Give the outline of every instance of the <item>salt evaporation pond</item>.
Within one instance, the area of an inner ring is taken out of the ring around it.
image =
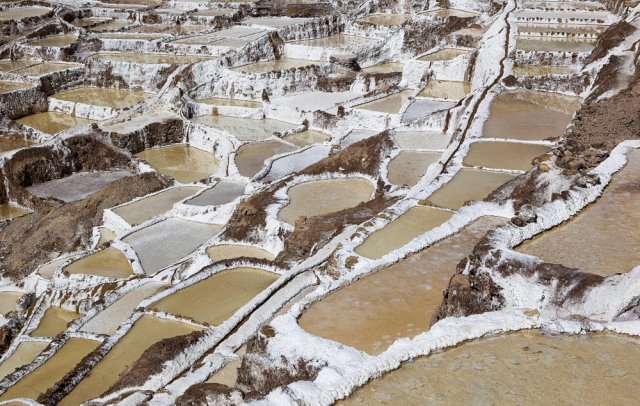
[[[327,214],[354,207],[371,199],[375,186],[368,180],[360,178],[348,178],[346,179],[332,179],[303,182],[292,187],[287,192],[290,200],[289,204],[280,210],[277,217],[293,226],[299,217],[312,217]]]
[[[444,111],[454,106],[457,102],[450,100],[424,99],[416,99],[408,106],[403,115],[401,120],[403,123],[407,123],[424,118],[438,112]]]
[[[383,74],[390,73],[403,72],[404,64],[400,62],[388,62],[372,66],[362,69],[362,72],[376,74],[376,73]]]
[[[413,337],[429,329],[433,315],[442,302],[442,292],[448,285],[450,279],[455,273],[458,262],[470,253],[477,242],[490,230],[504,223],[504,219],[485,217],[476,221],[459,232],[433,245],[394,264],[362,278],[338,290],[312,305],[300,316],[299,325],[309,333],[348,345],[371,354],[378,354],[384,351],[396,340],[403,337]],[[339,323],[335,318],[339,314]]]
[[[74,43],[78,40],[78,36],[73,34],[66,34],[64,35],[59,35],[47,37],[36,40],[30,42],[30,44],[35,46],[52,47],[58,47],[60,48],[68,46]]]
[[[43,112],[23,117],[15,121],[24,125],[52,135],[67,129],[78,126],[87,125],[92,123],[95,121],[87,119],[80,118],[62,113],[48,112]]]
[[[254,246],[233,244],[223,244],[209,247],[206,251],[213,263],[243,257],[259,259],[273,260],[276,256],[270,252]]]
[[[116,233],[108,228],[104,227],[100,227],[98,228],[99,232],[99,240],[97,244],[97,246],[101,246],[115,239],[116,237]]]
[[[282,133],[294,129],[297,125],[277,120],[269,119],[255,119],[225,116],[212,116],[201,116],[194,119],[194,121],[216,129],[224,131],[234,136],[241,141],[260,141],[270,137],[277,133]]]
[[[518,76],[535,76],[556,75],[560,75],[577,74],[578,68],[573,66],[551,65],[520,65],[518,66],[514,66],[513,71]]]
[[[107,308],[88,321],[80,330],[89,333],[110,335],[114,334],[119,327],[130,317],[143,300],[165,289],[168,285],[161,283],[150,281],[129,291],[113,303]]]
[[[150,307],[158,310],[188,318],[211,325],[219,325],[234,314],[238,310],[277,279],[279,275],[265,270],[254,268],[234,268],[236,269],[225,270],[215,274],[202,281],[181,290],[163,299]]]
[[[515,177],[513,174],[487,171],[463,168],[448,182],[435,192],[427,199],[430,204],[441,207],[455,210],[461,208],[468,201],[479,200],[483,199],[494,190]]]
[[[131,367],[147,348],[163,339],[191,333],[200,330],[198,327],[183,323],[147,315],[143,315],[124,336],[90,372],[59,404],[64,405],[78,405],[102,394],[115,384],[121,374]]]
[[[39,63],[38,61],[24,60],[10,60],[0,60],[0,72],[10,72],[15,70],[23,68]]]
[[[524,90],[516,92],[505,92],[498,95],[491,104],[490,115],[484,126],[483,137],[488,138],[501,138],[534,141],[560,137],[571,120],[574,112],[580,108],[581,102],[580,98],[545,92],[538,92]]]
[[[112,209],[112,211],[132,226],[138,225],[157,216],[165,213],[172,209],[174,204],[187,198],[198,192],[202,188],[194,186],[179,186],[162,191],[158,193],[124,205]]]
[[[276,71],[295,69],[315,65],[319,65],[317,61],[287,58],[282,58],[269,61],[259,62],[249,64],[232,68],[230,70],[247,73],[264,73]]]
[[[6,136],[2,135],[4,136],[0,136],[0,154],[6,152],[26,147],[32,144],[29,140],[21,137]]]
[[[177,218],[169,218],[137,231],[122,239],[134,249],[146,274],[151,275],[172,264],[189,254],[210,239],[221,229],[221,225],[201,223]]]
[[[256,108],[254,109],[262,108],[262,103],[258,101],[231,98],[214,97],[198,100],[199,103],[218,106],[238,107],[251,108]]]
[[[345,405],[408,404],[436,404],[440,405],[489,404],[503,405],[512,404],[575,404],[578,398],[590,404],[634,404],[633,399],[640,399],[640,376],[639,372],[640,354],[640,343],[637,338],[609,333],[599,333],[583,335],[543,335],[535,331],[523,331],[474,341],[405,363],[398,369],[368,383],[340,404]]]
[[[357,247],[354,251],[360,255],[373,259],[378,259],[392,251],[402,247],[415,238],[439,226],[450,219],[453,214],[452,212],[435,208],[419,206],[415,206],[388,224],[383,228],[375,231],[367,237],[363,243]]]
[[[463,98],[470,92],[470,83],[466,82],[450,81],[444,81],[431,79],[426,86],[418,96],[419,97],[454,100],[458,100]]]
[[[173,145],[148,149],[137,154],[135,156],[146,161],[150,165],[159,172],[176,180],[182,183],[192,183],[207,178],[215,173],[219,165],[219,161],[210,153],[197,148],[181,144]]]
[[[52,98],[65,101],[108,107],[119,109],[127,108],[145,100],[153,94],[140,91],[134,91],[123,89],[88,87],[81,87],[75,89],[61,92],[54,94]]]
[[[214,185],[213,187],[208,189],[194,197],[186,201],[185,204],[197,206],[215,206],[230,203],[238,197],[244,194],[244,192],[246,185],[243,183],[226,180],[222,180]]]
[[[111,246],[106,249],[84,257],[72,263],[63,269],[70,274],[87,274],[106,277],[117,278],[127,278],[133,274],[133,270],[126,256],[119,250]]]
[[[299,147],[305,147],[310,145],[319,144],[327,142],[331,139],[331,135],[319,131],[311,130],[305,130],[300,132],[289,135],[283,138],[284,140],[293,144]]]
[[[32,84],[28,83],[18,82],[0,81],[0,94],[11,92],[17,90],[26,89],[32,87]]]
[[[389,26],[398,26],[403,24],[410,20],[410,16],[403,14],[390,14],[377,13],[375,14],[371,14],[365,17],[360,18],[356,20],[356,22],[373,24],[374,25]]]
[[[14,206],[8,203],[0,204],[0,220],[4,220],[13,218],[21,216],[30,213],[30,211]]]
[[[409,89],[370,102],[359,105],[354,108],[384,113],[394,114],[398,114],[403,105],[405,105],[408,101],[414,90]]]
[[[27,188],[30,193],[36,196],[44,198],[51,197],[67,202],[77,201],[85,198],[95,193],[107,184],[126,177],[132,176],[132,173],[126,170],[120,170],[118,171],[77,172],[66,177],[45,182],[33,185]]]
[[[438,61],[447,61],[452,60],[460,56],[465,55],[470,53],[469,50],[454,48],[445,48],[418,58],[418,60],[427,62]]]
[[[0,21],[9,21],[13,20],[18,21],[26,18],[43,16],[51,11],[51,8],[34,6],[28,7],[17,7],[7,8],[0,11]]]
[[[465,157],[463,163],[468,166],[474,166],[497,169],[522,170],[528,170],[531,166],[531,161],[536,157],[546,153],[550,150],[550,147],[542,145],[508,142],[475,142],[470,145],[468,154]]]
[[[23,293],[16,291],[0,291],[0,315],[6,315],[10,312],[16,310],[18,300],[22,297]]]
[[[76,68],[83,65],[76,64],[53,62],[48,61],[46,62],[34,65],[18,70],[14,73],[26,76],[38,76],[60,71],[67,69]]]
[[[469,18],[478,16],[479,14],[473,12],[455,9],[444,8],[442,9],[427,11],[420,14],[430,16],[447,17]]]
[[[38,337],[53,337],[65,331],[69,323],[82,316],[82,314],[80,313],[65,309],[61,307],[53,306],[46,310],[36,329],[30,333],[31,336]]]
[[[191,55],[160,54],[140,53],[130,53],[124,52],[122,53],[98,53],[92,57],[96,59],[105,60],[116,62],[127,62],[145,64],[170,64],[181,65],[194,63],[212,59],[212,57]]]
[[[591,52],[595,46],[596,42],[595,40],[580,40],[558,39],[532,39],[518,38],[516,42],[516,46],[518,50],[530,52],[568,52],[572,53],[581,52]]]
[[[352,46],[370,44],[376,41],[369,38],[352,35],[342,34],[336,34],[327,37],[305,40],[295,41],[292,43],[314,47],[329,48],[346,48]]]
[[[441,153],[437,152],[407,151],[401,151],[398,155],[391,160],[388,165],[388,178],[390,182],[396,185],[401,185],[414,186],[425,174],[429,166],[439,160]]]
[[[293,151],[297,148],[283,142],[275,140],[270,140],[266,141],[246,144],[239,148],[235,158],[236,165],[240,174],[247,177],[252,177],[258,173],[264,166],[266,160],[276,155]]]
[[[12,399],[21,398],[37,399],[39,395],[58,382],[71,370],[87,355],[100,345],[100,342],[88,339],[74,338],[70,338],[53,356],[48,359],[41,365],[26,375],[15,384],[7,389],[7,391],[0,396],[0,400],[4,401]]]
[[[24,366],[33,362],[38,355],[50,344],[44,341],[22,341],[17,347],[13,353],[0,364],[0,379],[2,379],[13,372],[17,368]]]
[[[640,229],[640,187],[640,151],[634,149],[629,155],[629,161],[621,171],[614,175],[611,182],[597,200],[570,220],[523,243],[517,250],[524,253],[537,256],[546,261],[580,269],[589,272],[605,276],[629,271],[640,264]]]
[[[399,131],[394,134],[395,141],[401,149],[416,149],[439,150],[445,149],[448,145],[450,140],[449,136],[441,132],[431,131]]]

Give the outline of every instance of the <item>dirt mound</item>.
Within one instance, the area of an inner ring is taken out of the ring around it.
[[[589,64],[603,57],[612,49],[619,45],[627,37],[636,31],[634,26],[625,21],[622,21],[610,26],[599,36],[595,47],[589,56],[585,61],[585,65]]]
[[[57,206],[39,205],[33,213],[16,219],[0,231],[0,272],[2,276],[18,280],[26,276],[38,266],[64,252],[70,252],[87,245],[91,237],[93,227],[99,225],[102,220],[103,210],[162,189],[169,185],[169,181],[154,173],[147,173],[118,180],[104,187],[100,191],[89,197],[82,200]]]
[[[204,382],[192,386],[185,391],[185,393],[176,399],[176,405],[181,406],[204,406],[208,405],[233,406],[241,404],[243,399],[243,394],[240,390],[231,388],[222,384]]]

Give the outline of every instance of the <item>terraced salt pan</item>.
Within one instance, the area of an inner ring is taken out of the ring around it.
[[[640,151],[635,150],[630,153],[627,165],[619,172],[612,177],[612,181],[597,200],[570,220],[520,245],[517,250],[526,254],[538,256],[546,261],[580,269],[589,272],[605,276],[629,271],[640,264],[640,233],[638,229],[640,222]]]
[[[29,364],[34,361],[37,356],[48,346],[49,342],[39,341],[24,341],[20,343],[12,354],[0,364],[0,379],[2,379],[13,372],[16,369]]]
[[[436,10],[427,11],[420,14],[429,16],[448,17],[453,17],[466,18],[475,17],[479,15],[476,13],[462,10],[452,9],[440,9]]]
[[[214,236],[221,229],[221,225],[200,223],[176,218],[170,218],[137,231],[125,237],[123,241],[132,246],[136,253],[146,274],[151,275],[185,257]]]
[[[383,98],[359,105],[354,108],[372,111],[393,114],[398,114],[404,104],[406,104],[414,90],[408,89]]]
[[[217,273],[202,281],[180,290],[151,306],[155,309],[195,320],[203,323],[207,323],[214,326],[220,324],[231,316],[239,309],[278,278],[278,274],[255,268],[236,268]]]
[[[195,118],[194,121],[222,131],[225,131],[231,134],[241,141],[260,141],[270,137],[276,133],[281,133],[293,129],[297,125],[281,121],[270,119],[264,119],[258,120],[254,119],[224,116],[203,116]]]
[[[56,72],[61,71],[66,69],[75,68],[83,65],[76,64],[53,62],[48,61],[46,62],[34,65],[15,71],[15,73],[26,76],[38,76]]]
[[[222,180],[215,185],[196,196],[186,201],[185,204],[199,206],[215,206],[229,203],[244,193],[246,184],[227,180]]]
[[[28,88],[33,86],[31,84],[27,83],[18,82],[0,81],[0,94]]]
[[[271,103],[275,105],[281,105],[303,111],[308,111],[327,110],[331,109],[337,105],[356,98],[361,94],[353,91],[335,92],[311,91],[298,94],[271,98]]]
[[[113,247],[109,247],[103,250],[82,258],[65,267],[64,270],[70,274],[86,274],[116,278],[127,278],[133,274],[133,270],[126,256],[119,250]]]
[[[434,193],[428,199],[429,203],[439,207],[452,209],[456,210],[462,207],[467,201],[482,200],[494,190],[503,184],[514,178],[516,175],[506,173],[494,172],[463,168],[455,174],[453,178]]]
[[[332,179],[303,182],[292,187],[287,192],[290,199],[290,203],[279,211],[278,218],[292,225],[301,217],[312,217],[327,214],[354,207],[361,203],[370,200],[374,191],[374,186],[370,181],[360,178],[349,178],[345,179]]]
[[[73,34],[66,34],[64,35],[60,35],[42,38],[37,40],[31,41],[30,44],[35,46],[52,47],[56,47],[60,48],[68,46],[74,43],[78,40],[78,36]]]
[[[0,153],[2,153],[26,147],[32,144],[29,140],[21,137],[6,136],[2,135],[4,136],[0,136]]]
[[[77,312],[71,311],[60,307],[52,306],[46,310],[43,317],[41,318],[37,328],[30,333],[31,336],[38,337],[53,337],[65,331],[69,323],[83,315]]]
[[[132,173],[126,170],[120,170],[116,171],[78,172],[65,177],[34,185],[27,188],[30,193],[36,196],[44,198],[51,197],[67,202],[77,201],[85,198],[95,193],[107,184],[126,177],[132,176]]]
[[[580,98],[545,92],[520,91],[500,93],[493,101],[490,110],[490,115],[484,126],[483,137],[488,138],[502,138],[534,141],[560,137],[571,120],[574,112],[580,108],[581,102]]]
[[[454,100],[458,100],[463,98],[470,92],[470,83],[465,82],[447,81],[442,81],[433,79],[428,82],[427,85],[418,96],[419,97]]]
[[[172,209],[174,204],[198,192],[201,188],[193,186],[182,186],[172,188],[134,202],[112,209],[112,211],[123,219],[132,226],[138,225],[157,216],[165,213]]]
[[[86,119],[73,116],[62,113],[50,112],[46,112],[42,113],[38,113],[20,118],[17,122],[26,126],[31,127],[48,134],[55,134],[59,132],[73,127],[91,124],[93,120]]]
[[[217,16],[221,16],[227,14],[233,13],[237,10],[231,9],[207,9],[205,10],[200,10],[193,13],[192,15],[197,16],[210,16],[208,17]]]
[[[429,329],[432,317],[442,301],[442,292],[448,285],[450,278],[456,273],[456,265],[471,252],[478,241],[487,231],[504,223],[503,219],[488,217],[483,217],[459,232],[427,248],[377,272],[366,276],[332,293],[306,310],[300,318],[299,323],[307,332],[354,347],[370,354],[378,354],[384,351],[396,340],[403,337],[413,337]]]
[[[79,361],[92,351],[100,344],[98,341],[76,338],[70,338],[54,355],[37,368],[29,373],[8,389],[0,398],[2,401],[19,398],[37,399],[39,395],[63,378],[67,372],[74,368]]]
[[[219,161],[210,153],[194,147],[180,144],[148,149],[137,154],[135,156],[146,161],[150,165],[157,171],[182,183],[192,183],[207,178],[215,173],[219,165]]]
[[[0,72],[10,72],[19,69],[27,67],[38,63],[37,61],[23,60],[0,60]]]
[[[562,33],[570,36],[575,34],[588,35],[594,35],[596,36],[603,32],[606,27],[591,25],[578,25],[574,26],[564,25],[538,25],[518,24],[518,32],[520,36],[526,33],[536,33],[549,35],[553,36]]]
[[[533,52],[570,52],[568,53],[580,52],[584,53],[592,51],[595,46],[595,40],[548,39],[536,39],[522,38],[518,37],[516,41],[516,46],[518,50]]]
[[[97,26],[89,29],[89,31],[94,32],[99,32],[116,31],[129,26],[135,22],[128,20],[113,20],[113,21],[103,24]]]
[[[331,36],[307,40],[295,41],[291,43],[315,47],[344,49],[351,46],[369,44],[373,43],[376,41],[369,38],[343,34],[336,34]]]
[[[404,123],[409,123],[415,120],[423,118],[439,112],[443,112],[454,106],[456,103],[455,101],[447,100],[423,99],[415,99],[406,109],[401,120]]]
[[[299,147],[305,147],[311,145],[317,144],[321,144],[330,140],[331,135],[323,132],[312,130],[306,130],[301,132],[300,132],[289,135],[283,138],[284,140],[293,144]]]
[[[22,297],[23,293],[16,291],[0,291],[0,314],[5,315],[12,311],[16,310],[18,300]]]
[[[12,205],[8,203],[2,203],[0,206],[0,220],[3,220],[21,216],[30,213],[29,211]]]
[[[434,228],[439,226],[451,218],[453,214],[452,212],[430,207],[415,206],[388,224],[383,228],[375,231],[367,237],[363,243],[356,247],[355,252],[363,256],[373,259],[379,259],[388,253],[405,245],[415,238]]]
[[[214,262],[218,262],[243,257],[272,260],[275,258],[275,255],[268,251],[253,246],[232,244],[223,244],[209,247],[206,251],[208,256]]]
[[[64,405],[76,405],[100,395],[110,388],[118,380],[119,375],[131,367],[148,347],[163,339],[191,333],[200,329],[187,324],[159,318],[153,316],[145,315],[139,319],[127,333],[90,372],[59,404]]]
[[[534,65],[520,65],[513,68],[514,73],[518,76],[533,76],[556,75],[560,75],[577,74],[578,70],[577,67],[572,66]]]
[[[214,97],[212,98],[202,99],[197,102],[210,105],[221,106],[239,107],[250,108],[262,108],[262,103],[258,101],[229,98]]]
[[[400,62],[388,62],[372,66],[362,69],[362,72],[367,73],[388,73],[403,72],[404,64]]]
[[[107,60],[117,62],[128,62],[144,64],[171,64],[180,65],[201,62],[212,58],[207,56],[185,55],[163,54],[137,53],[130,53],[124,52],[122,53],[98,53],[92,58],[103,60]]]
[[[449,143],[450,137],[444,133],[431,131],[397,131],[394,136],[396,142],[401,149],[435,149],[433,150],[445,149]]]
[[[296,148],[281,141],[273,140],[246,144],[240,147],[235,157],[235,162],[240,174],[248,177],[252,177],[258,173],[263,167],[266,160],[276,155],[296,150]]]
[[[287,58],[275,59],[277,60],[253,63],[246,65],[231,68],[231,70],[240,72],[251,73],[264,73],[268,72],[295,69],[308,66],[317,65],[317,61]]]
[[[152,94],[139,91],[134,91],[122,89],[87,87],[82,87],[57,93],[52,96],[55,99],[85,104],[109,107],[120,109],[130,107],[147,99]]]
[[[388,178],[391,183],[402,186],[402,185],[413,186],[424,176],[429,166],[439,160],[441,153],[436,152],[406,151],[402,151],[390,161],[387,168],[388,172]]]
[[[302,18],[280,17],[255,17],[253,18],[246,18],[242,20],[242,24],[246,25],[250,25],[263,26],[274,28],[282,28],[294,25],[301,24],[312,20],[308,18]]]
[[[603,10],[604,8],[603,4],[595,1],[589,2],[591,1],[526,1],[521,5],[525,8],[546,9],[578,10]]]
[[[475,142],[470,145],[468,154],[464,158],[463,164],[467,166],[473,166],[496,169],[521,170],[527,170],[532,166],[531,161],[536,157],[546,153],[550,150],[550,147],[542,145],[528,144],[509,142]]]
[[[26,18],[43,16],[51,11],[51,8],[45,7],[30,6],[28,7],[18,7],[8,8],[4,10],[0,11],[0,21],[9,21],[13,20],[18,21]]]
[[[80,330],[91,333],[98,334],[113,335],[120,326],[128,319],[143,300],[165,289],[167,285],[162,283],[154,282],[148,282],[128,292],[104,310],[99,313],[85,324]]]
[[[105,227],[99,227],[99,240],[97,244],[97,246],[101,246],[115,239],[117,234],[113,231]]]
[[[600,333],[584,335],[545,335],[532,331],[523,331],[470,342],[402,364],[400,368],[370,382],[339,405],[414,404],[458,405],[463,404],[575,404],[577,399],[588,399],[589,404],[630,404],[640,396],[640,378],[637,372],[640,359],[638,338],[608,333]]]
[[[427,62],[436,61],[447,61],[452,60],[460,56],[470,53],[470,51],[462,49],[454,48],[445,48],[418,58],[418,60]]]
[[[372,14],[365,17],[360,18],[354,21],[358,22],[367,23],[375,25],[386,26],[398,26],[403,24],[410,20],[410,16],[403,14]]]

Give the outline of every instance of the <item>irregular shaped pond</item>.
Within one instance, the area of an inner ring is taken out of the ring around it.
[[[468,166],[475,166],[487,168],[518,170],[527,170],[532,166],[531,163],[534,158],[548,152],[550,147],[542,145],[528,144],[508,142],[475,142],[470,145],[469,151],[464,159],[463,163]]]
[[[388,178],[390,182],[396,185],[401,185],[414,186],[425,174],[429,166],[439,160],[441,153],[437,152],[402,151],[398,155],[391,160],[388,165]]]
[[[137,154],[135,156],[144,160],[155,169],[159,172],[173,178],[179,182],[184,183],[192,183],[207,178],[215,173],[219,165],[219,161],[210,153],[194,147],[183,145],[170,145],[170,146],[148,149]]]
[[[157,216],[165,213],[172,209],[174,204],[198,192],[201,188],[194,186],[182,186],[172,188],[125,205],[112,209],[112,211],[123,219],[132,226],[138,225]]]
[[[115,278],[126,278],[133,274],[133,270],[129,261],[125,255],[119,250],[109,246],[108,248],[82,258],[65,267],[64,270],[70,274],[87,274]]]
[[[240,147],[235,157],[235,162],[240,174],[247,177],[252,177],[258,173],[264,166],[266,160],[276,155],[288,152],[294,151],[296,148],[281,141],[273,140],[266,141],[246,144]]]
[[[93,120],[75,117],[63,113],[46,112],[42,113],[38,113],[18,119],[17,122],[26,126],[31,127],[48,134],[55,134],[59,132],[73,127],[91,124]]]

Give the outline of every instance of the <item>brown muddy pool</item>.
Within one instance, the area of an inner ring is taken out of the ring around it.
[[[204,280],[179,291],[163,299],[150,307],[158,310],[188,318],[215,326],[222,323],[278,278],[278,274],[255,268],[236,268],[217,273]]]
[[[531,39],[518,37],[516,43],[517,50],[532,52],[568,52],[572,53],[579,52],[591,52],[595,46],[595,40],[546,39]]]
[[[0,82],[0,94],[4,93],[13,92],[11,91],[26,89],[32,87],[32,85],[28,83],[17,82],[1,81]]]
[[[43,113],[38,113],[18,119],[17,122],[24,125],[52,135],[67,129],[78,126],[86,125],[96,122],[92,120],[76,117],[62,113],[45,112]]]
[[[462,49],[454,48],[445,48],[432,53],[428,54],[417,59],[426,62],[435,61],[448,61],[460,56],[470,53],[470,51]]]
[[[292,225],[301,217],[312,217],[335,212],[356,206],[371,199],[375,187],[370,181],[360,178],[349,178],[347,179],[332,179],[303,182],[292,187],[288,190],[289,204],[280,210],[278,217],[282,220]]]
[[[221,225],[201,223],[177,218],[169,218],[137,231],[125,237],[123,241],[129,244],[135,251],[146,274],[151,275],[172,264],[191,253],[214,236],[221,229]]]
[[[13,20],[18,21],[26,18],[43,16],[51,11],[51,9],[46,7],[28,6],[30,7],[18,7],[8,8],[0,11],[0,21],[8,21]]]
[[[518,76],[535,76],[556,75],[560,75],[577,74],[579,70],[575,67],[570,66],[554,65],[520,65],[513,68],[514,73]]]
[[[17,368],[24,366],[33,362],[38,355],[48,346],[49,342],[39,341],[24,341],[20,343],[12,354],[0,364],[0,379],[2,379],[13,372]]]
[[[24,60],[0,60],[0,72],[10,72],[15,70],[20,69],[39,63],[38,61]]]
[[[413,90],[409,89],[376,100],[359,105],[353,108],[392,114],[398,114],[403,106],[408,102],[409,98],[413,92]]]
[[[60,47],[60,48],[68,46],[74,43],[78,40],[78,36],[71,34],[67,34],[65,35],[59,35],[47,37],[36,40],[30,42],[30,44],[35,46],[52,47]]]
[[[637,338],[609,333],[602,333],[583,335],[543,335],[535,331],[524,331],[474,341],[402,364],[400,368],[370,382],[339,405],[373,405],[386,404],[420,405],[429,404],[445,405],[478,404],[513,405],[574,404],[578,398],[589,404],[632,405],[640,396],[640,343]]]
[[[181,144],[177,144],[168,146],[148,149],[135,155],[137,157],[144,160],[157,171],[182,183],[192,183],[209,177],[218,169],[219,163],[217,159],[209,152],[193,147]]]
[[[468,18],[478,16],[479,14],[472,12],[461,10],[450,8],[452,9],[446,8],[434,10],[421,13],[424,15],[430,16],[447,17],[451,17]]]
[[[275,255],[270,252],[254,246],[231,244],[223,244],[209,247],[206,251],[208,256],[214,263],[217,262],[243,257],[271,260],[275,259]]]
[[[115,278],[127,278],[133,274],[133,270],[126,256],[119,250],[113,247],[109,247],[103,250],[82,258],[65,267],[64,270],[70,274],[87,274]]]
[[[431,79],[426,86],[418,96],[419,97],[453,100],[458,100],[463,98],[470,92],[470,82],[444,81]]]
[[[378,354],[384,351],[396,340],[403,337],[413,337],[428,330],[434,313],[442,301],[442,291],[448,286],[449,280],[455,273],[458,262],[469,254],[479,239],[483,237],[487,231],[504,223],[503,219],[486,217],[478,220],[457,233],[433,245],[394,264],[362,278],[347,286],[336,291],[320,301],[313,304],[300,317],[299,323],[307,332],[351,346],[371,354]]]
[[[525,242],[516,249],[521,252],[539,257],[546,261],[580,269],[603,276],[627,272],[640,264],[640,233],[639,229],[640,221],[640,151],[635,150],[629,154],[629,161],[623,169],[614,175],[611,182],[597,200],[570,220]]]
[[[30,211],[17,207],[11,205],[7,203],[2,203],[4,204],[0,204],[0,220],[10,219],[24,215],[30,213]]]
[[[235,157],[235,162],[240,174],[247,177],[252,177],[258,173],[264,166],[266,160],[276,155],[296,150],[296,148],[281,141],[275,140],[269,140],[265,141],[246,144],[240,147]]]
[[[36,369],[32,371],[21,379],[0,396],[0,400],[6,400],[18,398],[22,398],[37,399],[39,395],[63,378],[69,371],[75,367],[78,362],[97,347],[100,343],[98,341],[76,338],[70,338],[56,353]]]
[[[117,109],[127,108],[145,100],[153,94],[140,91],[134,91],[123,89],[102,88],[92,87],[82,87],[57,93],[52,96],[55,99],[72,102],[101,106],[110,107]]]
[[[32,142],[26,139],[21,137],[5,136],[0,136],[0,154],[6,152],[18,149],[32,145]]]
[[[287,70],[300,68],[308,66],[318,65],[319,63],[316,61],[297,59],[285,58],[270,61],[260,62],[250,64],[231,68],[231,70],[240,72],[251,73],[265,73],[275,71]]]
[[[252,100],[237,99],[231,98],[214,97],[198,100],[199,103],[218,106],[242,107],[247,108],[256,108],[254,109],[262,108],[262,103],[258,101]]]
[[[12,311],[16,310],[18,300],[22,297],[23,293],[16,291],[0,291],[0,314],[5,315]]]
[[[532,166],[531,161],[536,157],[546,153],[550,150],[550,147],[541,145],[507,142],[475,142],[470,145],[469,151],[463,161],[464,165],[498,169],[521,170],[527,170]]]
[[[152,218],[165,213],[172,209],[174,204],[198,192],[201,188],[194,186],[181,186],[172,188],[125,205],[112,209],[113,212],[119,216],[129,224],[133,226],[138,225]]]
[[[396,142],[401,149],[429,149],[436,150],[445,149],[449,143],[450,137],[444,133],[432,131],[399,131],[394,134]]]
[[[388,62],[372,66],[362,69],[362,72],[367,73],[388,73],[403,72],[404,64],[400,62]]]
[[[83,65],[66,63],[52,62],[46,62],[39,64],[30,66],[16,71],[15,73],[26,76],[38,76],[60,71],[67,69],[76,68]]]
[[[61,308],[63,307],[52,306],[45,311],[44,315],[41,319],[37,328],[30,333],[31,336],[38,337],[53,337],[65,331],[69,323],[82,316],[84,314]]]
[[[388,165],[388,178],[390,182],[396,185],[401,185],[414,186],[425,174],[429,166],[439,160],[441,153],[437,152],[405,151],[401,151],[398,155],[391,160]]]
[[[415,238],[440,225],[449,220],[453,214],[452,212],[430,207],[415,206],[388,224],[383,228],[375,231],[366,238],[364,242],[355,249],[355,252],[363,256],[373,259],[379,259],[388,253],[405,245]]]
[[[546,92],[521,91],[517,92],[500,93],[491,104],[489,119],[484,123],[483,138],[503,138],[532,141],[560,137],[571,120],[574,112],[580,108],[581,102],[580,98]]]
[[[310,145],[319,144],[327,142],[331,139],[331,135],[323,132],[312,130],[304,130],[304,131],[292,134],[287,136],[282,139],[293,144],[299,147],[305,147]]]
[[[220,130],[225,131],[231,134],[241,141],[261,141],[272,136],[276,133],[281,133],[295,128],[297,125],[277,120],[269,119],[255,119],[225,116],[202,116],[194,119],[194,121]]]
[[[410,20],[410,16],[403,14],[388,14],[379,13],[375,14],[371,14],[365,17],[360,18],[355,21],[360,22],[383,26],[398,26],[403,24]]]
[[[482,200],[495,189],[515,177],[513,174],[494,172],[463,168],[448,182],[445,184],[427,199],[429,203],[439,207],[447,208],[456,210],[460,208],[468,201]]]
[[[191,325],[146,315],[139,319],[127,333],[90,372],[59,404],[64,405],[78,405],[85,401],[101,395],[117,381],[120,374],[133,365],[146,349],[155,343],[163,339],[187,334],[200,329]]]

